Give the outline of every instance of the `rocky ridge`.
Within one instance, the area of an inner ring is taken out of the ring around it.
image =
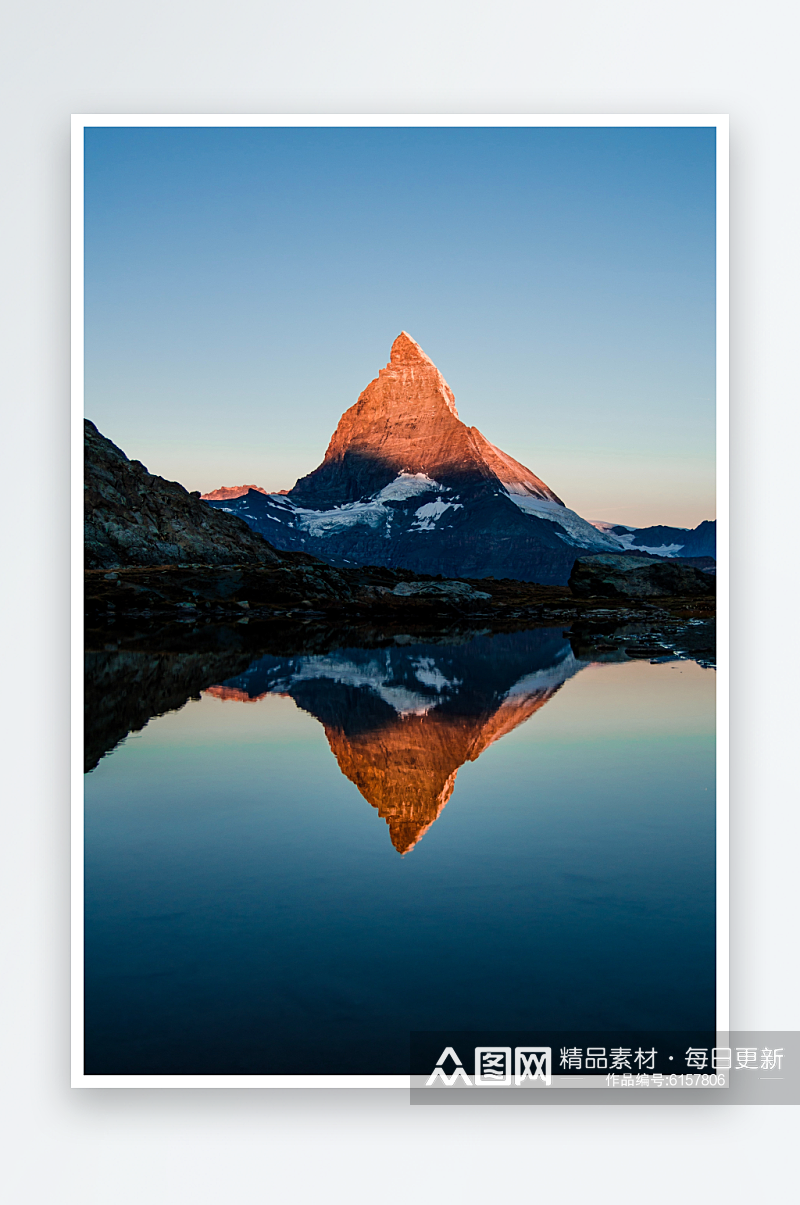
[[[282,556],[242,520],[216,510],[201,500],[200,493],[190,493],[179,484],[149,473],[139,461],[131,461],[112,441],[103,436],[89,419],[84,422],[85,473],[84,478],[84,544],[86,568],[117,568],[134,565],[158,565],[202,562],[208,565],[239,563],[278,565],[294,558]]]
[[[263,488],[252,484],[239,486],[221,487],[207,493],[200,495],[203,500],[224,500],[241,497],[247,494],[251,490],[265,495],[269,492]],[[274,491],[278,493],[284,494],[288,491]]]

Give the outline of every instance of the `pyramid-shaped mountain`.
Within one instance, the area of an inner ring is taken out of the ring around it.
[[[453,394],[439,370],[410,336],[403,331],[392,345],[390,361],[342,417],[320,467],[297,483],[289,495],[303,506],[333,506],[371,496],[402,476],[427,478],[446,487],[478,487],[486,484],[514,489],[520,494],[563,506],[554,493],[530,471],[489,443],[477,428],[468,428],[458,417]]]
[[[576,556],[586,551],[619,551],[621,544],[614,535],[599,531],[571,510],[533,472],[490,443],[476,427],[467,427],[458,417],[453,394],[437,367],[409,335],[402,331],[392,345],[390,361],[341,418],[320,467],[298,481],[288,495],[266,495],[252,489],[240,498],[209,500],[209,504],[240,516],[278,548],[306,551],[332,563],[375,564],[452,577],[508,577],[553,584],[565,584]]]

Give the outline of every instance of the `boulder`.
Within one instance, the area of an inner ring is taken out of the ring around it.
[[[398,597],[421,596],[439,597],[451,601],[461,601],[490,600],[492,595],[478,590],[460,581],[430,582],[411,581],[399,583],[393,590],[392,594]]]
[[[687,565],[679,560],[632,556],[624,554],[600,554],[580,557],[575,561],[569,580],[570,591],[578,598],[603,597],[607,598],[680,597],[713,594],[715,587],[714,577],[695,567]]]

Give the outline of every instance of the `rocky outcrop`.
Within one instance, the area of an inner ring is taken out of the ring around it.
[[[492,595],[483,591],[479,591],[467,584],[459,581],[435,582],[403,581],[392,589],[392,595],[399,598],[418,597],[426,597],[437,600],[472,602],[483,600],[491,600]]]
[[[716,582],[713,576],[675,559],[662,559],[624,554],[601,554],[581,557],[576,560],[569,579],[570,590],[578,598],[602,598],[693,597],[713,594]]]
[[[132,461],[87,419],[85,423],[85,473],[84,488],[85,510],[85,561],[87,568],[116,568],[127,566],[202,563],[208,565],[247,564],[280,564],[284,559],[242,520],[214,509],[201,500],[199,493],[190,493],[179,484],[149,473],[139,461]]]

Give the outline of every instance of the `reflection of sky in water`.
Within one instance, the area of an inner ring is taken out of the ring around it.
[[[363,653],[347,679],[347,655],[330,654],[334,678],[311,674],[312,658],[293,659],[302,682],[300,702],[271,692],[250,706],[209,694],[155,720],[102,761],[87,780],[87,1070],[110,1072],[405,1072],[409,1030],[545,1027],[689,1028],[714,1024],[714,674],[691,663],[568,666],[566,645],[552,666],[520,674],[491,705],[482,697],[466,708],[455,658],[409,647],[407,655],[427,708],[405,712],[375,686],[394,682],[383,653]],[[427,805],[418,792],[428,770],[442,775],[444,803],[403,858],[386,835]],[[344,732],[342,691],[371,696],[377,709]],[[535,714],[502,716],[538,691]],[[409,815],[380,818],[387,801]],[[377,670],[369,683],[356,681],[368,662]],[[417,754],[430,762],[399,765]]]

